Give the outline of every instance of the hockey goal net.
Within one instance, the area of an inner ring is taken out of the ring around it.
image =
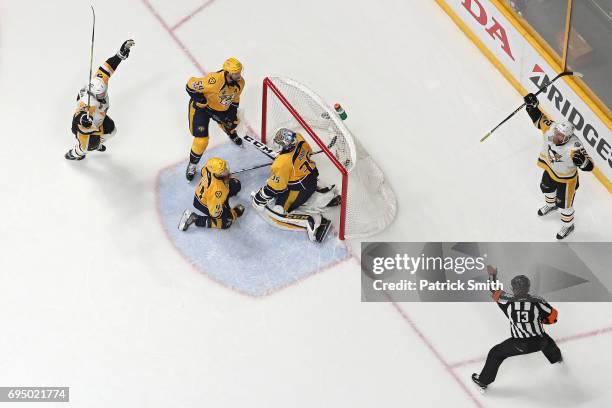
[[[342,196],[339,219],[338,238],[364,238],[375,234],[386,228],[393,221],[396,211],[396,201],[394,193],[386,181],[383,172],[348,129],[334,109],[327,104],[314,92],[304,85],[288,78],[270,77],[263,80],[262,121],[262,142],[271,141],[276,131],[284,126],[302,134],[311,145],[314,151],[322,150],[322,154],[317,155],[313,158],[317,163],[321,178],[327,182],[336,184],[340,188]],[[327,167],[320,161],[327,156]]]

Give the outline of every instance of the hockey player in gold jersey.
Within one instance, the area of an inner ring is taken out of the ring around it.
[[[563,225],[555,237],[559,240],[563,239],[574,230],[574,214],[573,203],[576,192],[579,186],[578,169],[585,171],[592,171],[594,167],[592,160],[579,140],[574,134],[574,126],[570,121],[558,122],[551,121],[538,107],[539,102],[534,94],[530,93],[524,97],[527,112],[535,125],[544,134],[543,146],[538,159],[538,165],[543,171],[540,187],[545,199],[545,205],[538,210],[538,215],[543,216],[555,210],[560,208]]]
[[[279,153],[272,163],[270,175],[265,186],[257,192],[252,194],[252,204],[262,215],[266,221],[279,228],[290,230],[301,230],[307,232],[310,240],[320,242],[325,238],[330,226],[330,221],[322,216],[320,209],[324,207],[334,206],[340,204],[340,198],[333,188],[317,189],[318,170],[315,163],[311,157],[312,149],[302,135],[286,128],[280,128],[274,136],[274,144]],[[274,205],[271,209],[267,204],[275,199]],[[305,206],[308,201],[311,205]]]
[[[134,40],[127,40],[122,45],[117,54],[109,58],[99,68],[89,84],[82,88],[77,97],[77,107],[73,116],[71,130],[77,140],[75,147],[70,150],[64,155],[67,160],[83,160],[89,151],[98,151],[102,152],[106,150],[105,143],[116,134],[116,128],[114,122],[107,114],[109,107],[108,87],[109,79],[114,73],[121,61],[127,59],[134,44]]]
[[[201,214],[189,210],[185,210],[179,223],[179,230],[186,231],[194,222],[198,227],[224,229],[230,228],[233,223],[237,218],[241,217],[245,209],[243,205],[239,204],[233,208],[230,207],[229,198],[234,196],[241,190],[241,185],[238,179],[229,176],[229,167],[226,161],[220,158],[215,157],[208,160],[206,164],[201,171],[201,179],[195,190],[193,205]]]
[[[186,90],[190,97],[188,112],[189,128],[194,139],[191,147],[189,163],[186,170],[186,177],[190,182],[195,174],[197,165],[208,145],[209,137],[209,123],[212,118],[236,145],[242,145],[242,140],[238,135],[236,129],[239,123],[237,112],[239,106],[241,93],[244,88],[245,82],[241,75],[243,65],[235,58],[229,58],[224,62],[222,70],[210,73],[203,77],[191,77],[186,86]]]

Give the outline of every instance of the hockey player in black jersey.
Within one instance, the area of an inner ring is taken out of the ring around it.
[[[544,331],[543,325],[553,324],[557,322],[558,311],[543,299],[529,294],[530,286],[530,280],[525,275],[516,275],[511,282],[513,296],[501,290],[493,291],[493,298],[510,321],[511,337],[492,348],[489,352],[484,366],[480,374],[472,373],[472,380],[483,392],[488,385],[495,381],[499,367],[506,358],[541,351],[551,364],[562,362],[562,355],[554,340]],[[488,265],[489,280],[497,282],[497,268]]]

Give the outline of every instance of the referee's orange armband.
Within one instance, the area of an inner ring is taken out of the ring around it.
[[[545,319],[544,323],[549,324],[553,324],[557,322],[557,318],[558,314],[557,310],[554,308],[552,308],[552,310],[549,316]]]

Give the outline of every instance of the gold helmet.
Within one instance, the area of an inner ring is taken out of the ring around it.
[[[213,157],[207,161],[205,166],[206,170],[212,174],[217,178],[224,178],[229,176],[229,166],[225,160],[217,157]]]
[[[226,71],[231,74],[241,73],[242,69],[242,63],[235,58],[231,57],[226,60],[223,65],[223,70]]]

